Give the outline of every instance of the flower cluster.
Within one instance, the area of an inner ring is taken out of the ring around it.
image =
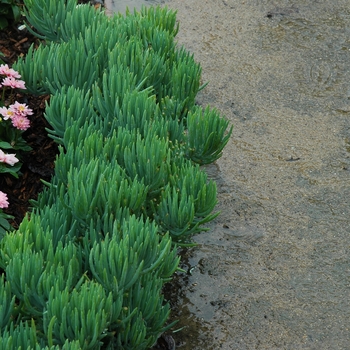
[[[20,160],[15,157],[15,154],[7,154],[0,149],[0,165],[5,164],[9,164],[7,165],[14,166]],[[7,208],[9,204],[7,196],[8,195],[1,191],[0,192],[0,209],[3,208]],[[5,172],[1,167],[0,169],[0,173],[3,172]]]
[[[18,143],[20,133],[28,129],[30,125],[30,120],[26,117],[33,114],[32,110],[25,104],[17,102],[14,102],[13,93],[13,89],[25,89],[25,82],[20,80],[21,76],[18,72],[11,68],[6,64],[0,64],[0,89],[2,89],[2,94],[0,102],[0,140],[3,146],[4,147],[9,148],[14,144]],[[17,172],[20,170],[20,165],[14,166],[20,160],[16,158],[16,154],[5,153],[4,151],[0,149],[0,173],[9,173],[18,178]],[[9,204],[8,198],[6,193],[0,191],[0,218],[5,215],[1,210],[3,208],[7,208]],[[11,93],[6,98],[7,103],[5,103],[5,92],[7,89],[11,89]]]
[[[13,69],[9,68],[10,67],[6,64],[2,64],[1,66],[0,64],[0,75],[6,76],[6,77],[0,85],[0,87],[3,86],[10,86],[14,88],[25,88],[25,82],[20,80],[16,82],[14,81],[18,78],[21,78],[21,76],[18,72]]]
[[[33,114],[32,110],[25,105],[17,102],[14,103],[7,108],[5,107],[0,107],[0,113],[3,117],[4,120],[10,119],[14,127],[20,130],[27,130],[30,126],[30,122],[27,116]]]
[[[4,163],[8,164],[12,166],[19,161],[15,156],[15,154],[5,154],[0,148],[0,163]]]
[[[23,131],[27,130],[30,126],[30,122],[27,116],[33,114],[32,110],[25,105],[17,102],[13,103],[8,108],[4,107],[0,107],[0,115],[2,115],[3,119],[6,120],[10,119],[13,126],[19,130]],[[5,92],[6,88],[9,87],[13,89],[17,88],[21,89],[25,89],[25,82],[18,79],[22,77],[18,72],[11,68],[6,64],[2,64],[0,67],[0,76],[4,77],[0,84],[0,88],[3,88],[2,100],[4,100]]]

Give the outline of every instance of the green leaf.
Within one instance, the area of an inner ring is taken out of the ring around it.
[[[18,162],[13,166],[7,165],[3,163],[0,163],[0,173],[7,173],[15,177],[16,178],[18,178],[18,173],[22,165],[22,163]]]
[[[0,141],[0,148],[7,149],[11,149],[12,147],[10,143],[4,141]]]
[[[8,26],[8,22],[6,18],[1,15],[0,18],[0,30],[1,30],[7,27]]]

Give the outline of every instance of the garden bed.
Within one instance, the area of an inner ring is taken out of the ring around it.
[[[53,173],[55,158],[58,152],[57,144],[53,140],[49,138],[45,129],[50,127],[43,115],[45,108],[45,103],[50,96],[35,96],[27,94],[18,96],[18,101],[27,103],[34,113],[30,118],[31,126],[22,136],[32,149],[32,150],[21,159],[23,163],[18,180],[9,174],[0,174],[0,187],[8,196],[10,206],[2,210],[8,214],[14,216],[12,223],[13,227],[17,228],[25,215],[28,211],[30,205],[28,200],[37,199],[38,194],[43,188],[43,184],[41,180],[49,181]],[[18,23],[2,30],[0,33],[0,51],[4,54],[3,61],[11,66],[17,59],[17,58],[26,54],[31,44],[38,46],[40,41],[26,30],[18,30]]]
[[[1,326],[3,341],[8,344],[14,339],[18,346],[58,346],[78,348],[97,348],[145,349],[152,345],[163,332],[168,329],[169,303],[162,297],[162,288],[178,268],[177,247],[191,245],[191,236],[203,230],[203,225],[215,218],[216,186],[199,167],[219,158],[231,132],[226,130],[229,123],[215,111],[195,106],[195,97],[200,88],[200,67],[186,50],[177,47],[173,39],[178,30],[174,12],[159,8],[109,19],[97,10],[87,6],[78,7],[73,0],[66,3],[46,4],[30,3],[29,21],[46,41],[44,46],[26,31],[19,31],[15,28],[6,28],[0,48],[5,54],[4,61],[20,72],[30,94],[17,94],[16,100],[29,106],[33,111],[30,128],[22,136],[32,149],[29,154],[15,153],[23,164],[18,181],[2,174],[0,185],[7,190],[10,204],[5,213],[15,217],[11,224],[17,231],[6,235],[1,242],[1,256],[3,307],[7,310]],[[174,343],[170,337],[162,336],[157,348],[174,348]],[[94,299],[97,292],[102,303]],[[29,270],[24,275],[23,265]],[[22,221],[27,212],[30,216]],[[43,192],[42,179],[46,185]]]

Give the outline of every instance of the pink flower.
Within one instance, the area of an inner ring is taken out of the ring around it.
[[[7,194],[6,194],[1,191],[0,192],[0,208],[7,208],[9,205]]]
[[[5,154],[1,149],[0,151],[0,162],[2,162],[8,164],[12,166],[19,161],[15,156],[15,154]]]
[[[12,88],[26,89],[25,88],[25,82],[21,80],[16,80],[15,78],[11,77],[7,77],[3,80],[2,85],[3,86],[8,86]]]
[[[2,115],[4,120],[6,120],[10,118],[11,119],[15,116],[15,112],[10,109],[9,109],[5,107],[0,107],[0,114]]]
[[[21,78],[21,76],[18,72],[13,69],[9,68],[10,67],[6,64],[2,64],[1,66],[0,64],[0,75],[4,75],[8,77],[17,78]]]
[[[18,103],[17,100],[14,104],[10,105],[9,109],[15,113],[15,115],[25,116],[30,115],[34,114],[33,113],[32,109],[28,108],[29,107],[25,104]]]
[[[19,115],[15,115],[12,119],[12,125],[16,128],[20,130],[26,130],[30,127],[30,123],[29,119],[24,116]]]

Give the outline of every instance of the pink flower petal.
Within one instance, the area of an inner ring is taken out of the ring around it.
[[[5,107],[0,107],[0,115],[2,115],[4,120],[6,120],[10,118],[11,120],[12,118],[15,114],[14,112],[9,109],[8,109]]]
[[[3,80],[2,85],[4,86],[8,86],[12,88],[26,89],[25,88],[25,82],[21,80],[16,80],[15,78],[11,77],[7,77]]]
[[[8,164],[12,166],[19,161],[15,156],[15,154],[5,154],[1,149],[0,151],[0,162],[2,162]]]
[[[15,114],[23,116],[32,115],[33,113],[32,109],[31,109],[25,104],[18,103],[17,101],[12,105],[10,105],[9,109],[15,113]]]
[[[6,64],[2,64],[1,66],[0,64],[0,75],[4,75],[8,77],[17,78],[21,78],[21,76],[18,72],[13,69],[9,68],[10,67]]]
[[[0,192],[0,208],[7,208],[9,205],[7,194],[6,194],[1,191]]]
[[[29,119],[24,116],[19,115],[15,115],[12,119],[11,121],[12,121],[13,126],[20,130],[26,130],[30,127],[30,123]]]

